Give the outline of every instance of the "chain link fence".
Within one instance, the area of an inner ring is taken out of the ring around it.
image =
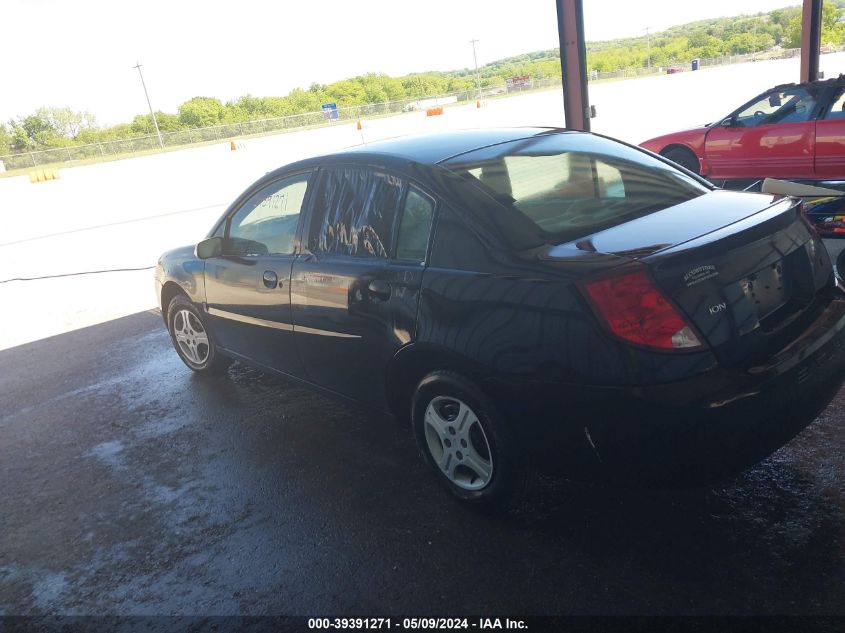
[[[418,98],[337,108],[334,112],[315,111],[279,117],[240,122],[161,133],[161,140],[164,148],[175,148],[207,143],[227,141],[238,138],[314,128],[420,110],[437,105],[446,106],[473,101],[478,97],[475,89],[455,93]],[[158,137],[154,134],[82,145],[74,145],[43,150],[32,150],[0,157],[0,171],[26,169],[58,164],[72,164],[76,162],[129,156],[161,150]],[[482,99],[498,93],[496,89],[484,88]],[[559,80],[548,80],[550,85],[556,81],[559,86]]]
[[[336,109],[336,118],[323,111],[310,112],[280,117],[181,130],[160,134],[164,148],[188,147],[192,145],[225,141],[237,138],[300,130],[420,110],[439,105],[447,106],[471,102],[478,98],[476,89],[456,93],[340,108]],[[28,151],[0,157],[0,171],[27,169],[43,166],[115,158],[160,151],[157,135],[142,135],[130,138],[34,151]],[[760,53],[699,59],[697,67],[702,68],[741,63],[758,60],[790,58],[800,56],[800,49],[784,49]],[[508,87],[505,83],[483,87],[481,98],[493,98],[530,90],[538,90],[561,86],[560,77],[532,79],[514,87]],[[670,67],[650,67],[604,72],[590,71],[588,79],[592,81],[667,73]],[[845,50],[845,46],[828,47],[821,52],[827,53]],[[691,61],[674,68],[691,69]]]

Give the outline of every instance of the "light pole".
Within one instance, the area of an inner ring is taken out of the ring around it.
[[[477,99],[480,100],[481,98],[481,91],[480,78],[478,66],[477,61],[476,48],[475,44],[480,41],[474,38],[469,42],[472,44],[473,50],[475,69],[477,88]]]
[[[651,67],[650,50],[650,27],[646,27],[645,32],[646,30],[647,42],[647,68],[650,72]]]
[[[138,70],[148,105],[159,143],[161,149],[164,149],[162,138],[158,126],[156,117],[151,104],[141,69],[142,65],[138,61],[135,67]]]

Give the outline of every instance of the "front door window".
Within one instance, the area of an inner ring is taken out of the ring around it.
[[[297,228],[300,214],[308,183],[307,175],[300,175],[278,181],[260,190],[247,200],[231,219],[229,230],[227,254],[240,256],[293,254]]]
[[[748,106],[738,113],[735,118],[735,125],[739,127],[755,127],[765,125],[788,123],[797,123],[807,121],[812,117],[816,107],[816,96],[805,87],[798,86],[772,92]]]

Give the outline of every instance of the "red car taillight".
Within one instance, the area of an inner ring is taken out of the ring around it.
[[[598,280],[585,284],[586,291],[596,311],[606,323],[613,334],[631,343],[664,350],[699,348],[701,343],[686,320],[658,289],[645,271],[637,271],[629,274]]]

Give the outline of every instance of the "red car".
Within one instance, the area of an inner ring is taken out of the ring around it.
[[[703,127],[658,137],[641,143],[642,147],[664,156],[690,170],[713,180],[776,178],[784,179],[845,180],[845,74],[835,79],[798,84],[780,85],[754,98],[723,119]]]

